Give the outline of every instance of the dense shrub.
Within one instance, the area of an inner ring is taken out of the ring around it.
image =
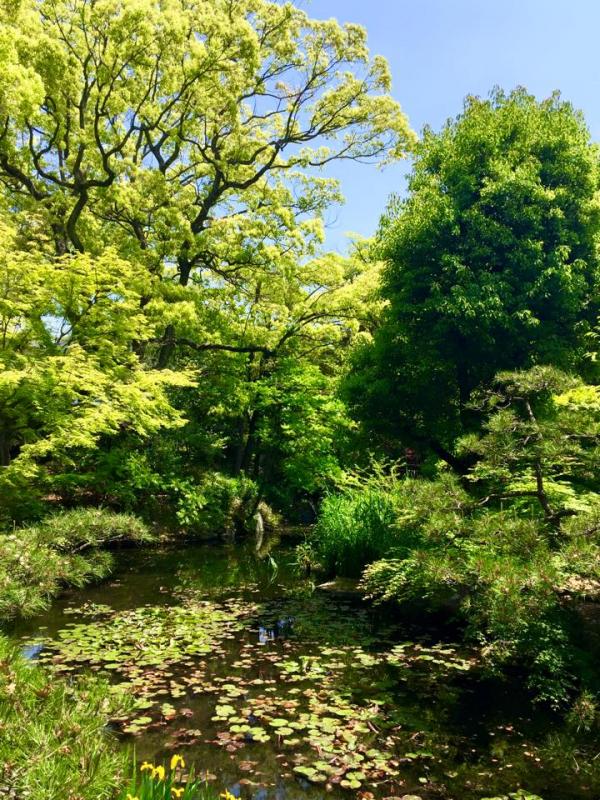
[[[348,493],[328,498],[309,544],[312,556],[329,572],[356,576],[366,566],[362,584],[374,600],[426,605],[433,610],[452,611],[463,622],[468,639],[479,644],[487,663],[494,668],[517,664],[525,668],[529,683],[539,697],[557,705],[566,700],[573,688],[593,677],[577,629],[573,599],[600,594],[600,505],[597,466],[600,453],[600,390],[550,367],[536,367],[527,371],[500,374],[489,389],[473,397],[472,408],[482,415],[481,433],[464,437],[459,444],[470,470],[463,478],[449,476],[443,469],[435,480],[387,477],[380,473]]]
[[[495,671],[515,663],[525,667],[529,684],[539,698],[558,705],[567,699],[583,667],[574,628],[574,611],[562,598],[567,589],[571,598],[584,595],[596,587],[600,571],[599,547],[581,532],[593,528],[598,511],[594,508],[569,518],[558,546],[541,518],[515,511],[482,506],[452,477],[444,476],[434,481],[377,477],[360,487],[326,499],[317,525],[302,553],[329,574],[357,576],[364,570],[362,583],[368,595],[376,601],[403,603],[450,615],[463,624],[467,639],[480,646],[485,665]]]
[[[29,616],[43,610],[64,585],[80,586],[105,577],[111,570],[113,563],[112,554],[102,548],[121,542],[146,542],[153,538],[146,526],[133,515],[117,514],[101,509],[76,509],[51,515],[37,525],[15,530],[12,534],[0,536],[0,621],[17,616]]]
[[[180,481],[173,484],[177,521],[188,534],[204,537],[216,536],[249,530],[258,505],[258,489],[255,483],[244,476],[234,478],[218,473],[206,473],[200,482]]]
[[[0,718],[1,722],[0,749],[0,795],[9,790],[8,797],[51,798],[77,798],[81,800],[111,800],[125,767],[123,753],[118,752],[105,728],[108,717],[119,710],[116,706],[124,701],[115,699],[115,693],[108,694],[106,685],[88,679],[72,683],[54,680],[47,672],[26,662],[6,639],[0,636]]]
[[[521,663],[527,667],[529,682],[539,697],[556,703],[565,700],[571,687],[574,649],[568,645],[568,613],[562,608],[557,590],[562,578],[559,561],[541,534],[539,523],[534,520],[521,518],[510,511],[466,513],[458,530],[449,524],[445,540],[432,545],[431,538],[425,535],[421,544],[404,557],[382,559],[369,566],[364,573],[363,584],[370,596],[378,600],[424,602],[433,610],[451,609],[465,622],[467,638],[481,646],[485,662],[494,669],[513,663]],[[437,491],[443,498],[444,488],[435,483],[430,486],[431,493]]]

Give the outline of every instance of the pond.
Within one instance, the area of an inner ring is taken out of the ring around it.
[[[160,761],[180,752],[215,784],[246,800],[311,800],[323,797],[399,798],[405,796],[467,800],[507,795],[520,787],[547,800],[590,800],[600,797],[600,782],[591,770],[579,768],[576,751],[569,752],[557,734],[559,723],[548,713],[533,709],[526,694],[510,684],[481,679],[476,656],[432,631],[418,629],[356,601],[340,601],[318,590],[295,569],[293,547],[281,546],[262,558],[251,544],[210,544],[122,552],[118,571],[108,583],[78,591],[69,591],[45,614],[18,626],[13,632],[29,656],[51,665],[61,675],[89,669],[109,676],[115,692],[124,686],[135,704],[128,715],[112,724],[123,743],[134,743],[138,759]]]

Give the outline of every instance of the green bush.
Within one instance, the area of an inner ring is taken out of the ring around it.
[[[107,577],[113,565],[112,554],[101,548],[124,542],[142,543],[153,539],[149,530],[136,516],[113,513],[103,509],[76,509],[51,515],[37,525],[15,530],[12,534],[0,536],[0,621],[19,616],[30,616],[43,610],[64,585],[80,586]]]
[[[5,638],[0,636],[0,795],[11,789],[15,797],[44,799],[73,798],[80,800],[111,800],[122,778],[125,765],[124,754],[118,751],[106,730],[106,722],[110,715],[123,710],[116,706],[125,702],[108,693],[106,685],[88,678],[72,683],[54,680],[46,671],[27,662]]]
[[[238,532],[250,529],[258,500],[258,489],[255,483],[244,476],[235,478],[214,472],[209,472],[197,483],[190,481],[179,481],[173,484],[176,497],[176,513],[178,522],[188,534],[195,536],[206,537]]]
[[[463,623],[467,640],[480,646],[484,662],[493,672],[517,664],[525,669],[527,680],[538,699],[558,706],[566,701],[585,670],[574,632],[573,610],[561,600],[563,589],[584,594],[600,572],[599,546],[581,533],[594,528],[597,515],[595,508],[567,519],[559,546],[542,518],[518,510],[491,508],[472,497],[455,477],[443,476],[435,481],[376,476],[364,485],[325,500],[316,528],[299,554],[331,574],[358,576],[363,572],[363,585],[369,596],[377,602],[415,603],[432,611],[449,613]]]
[[[574,691],[599,682],[591,665],[590,646],[581,640],[575,603],[579,597],[600,596],[600,506],[597,463],[600,452],[600,389],[550,367],[540,366],[526,371],[500,374],[488,389],[477,392],[470,406],[481,415],[481,432],[464,437],[457,443],[468,471],[460,477],[451,477],[441,467],[436,479],[384,477],[380,472],[354,490],[327,499],[309,546],[309,554],[331,573],[358,575],[364,566],[363,586],[375,601],[394,601],[452,613],[462,621],[468,639],[480,646],[485,663],[496,670],[511,665],[521,666],[538,698],[560,706]]]
[[[567,699],[573,684],[573,672],[576,650],[569,636],[569,611],[562,606],[557,589],[562,581],[559,560],[545,539],[538,520],[524,519],[509,511],[470,510],[464,517],[459,531],[448,526],[447,540],[434,544],[425,534],[420,545],[402,558],[386,558],[375,562],[365,569],[363,584],[369,595],[378,601],[415,602],[424,603],[432,610],[451,610],[464,622],[467,639],[480,646],[485,663],[495,671],[514,663],[526,667],[528,682],[538,698],[557,706]],[[430,489],[444,496],[445,488],[434,483]]]
[[[467,639],[480,647],[485,665],[495,671],[514,665],[523,667],[528,684],[538,699],[557,706],[566,702],[576,687],[584,684],[593,674],[581,646],[574,600],[597,592],[600,569],[600,555],[597,543],[581,535],[582,530],[592,530],[596,515],[595,509],[570,517],[562,530],[559,543],[546,526],[543,519],[514,510],[499,510],[471,503],[463,506],[459,514],[449,512],[444,516],[436,507],[435,494],[441,504],[448,498],[448,482],[423,482],[423,496],[429,495],[431,502],[431,519],[413,520],[415,546],[408,551],[391,550],[387,557],[375,561],[365,569],[362,583],[368,595],[377,602],[420,603],[435,611],[450,612],[463,622]]]

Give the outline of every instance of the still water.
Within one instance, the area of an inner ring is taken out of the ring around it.
[[[46,663],[66,677],[85,670],[107,676],[115,692],[125,691],[133,706],[110,725],[123,744],[134,743],[139,760],[164,761],[179,752],[215,785],[247,800],[312,800],[318,798],[398,798],[412,794],[424,800],[471,800],[507,796],[520,789],[548,800],[595,800],[600,797],[600,778],[589,755],[561,733],[561,723],[549,713],[532,707],[526,693],[517,686],[482,678],[475,652],[466,651],[441,634],[370,609],[359,600],[343,601],[314,590],[313,584],[295,568],[293,548],[281,546],[262,556],[250,545],[207,544],[181,548],[123,551],[114,577],[102,585],[66,593],[47,613],[18,626],[13,632],[29,656]]]

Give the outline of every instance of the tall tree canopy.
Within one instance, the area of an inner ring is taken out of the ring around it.
[[[0,220],[0,507],[14,511],[20,504],[26,508],[27,490],[36,485],[47,492],[60,489],[59,472],[79,464],[83,453],[96,448],[100,439],[127,431],[143,437],[184,422],[169,400],[168,389],[191,384],[191,376],[183,372],[145,368],[137,352],[144,342],[156,335],[154,325],[145,315],[139,301],[152,281],[150,276],[109,249],[97,256],[77,252],[49,259],[43,251],[29,249],[16,230]]]
[[[31,2],[23,0],[2,27],[2,71],[7,77],[0,90],[0,175],[18,209],[43,208],[58,252],[96,250],[110,242],[144,262],[149,270],[162,274],[168,267],[178,282],[227,280],[241,282],[254,270],[268,270],[273,260],[272,243],[304,251],[306,239],[318,237],[320,211],[337,193],[336,184],[309,173],[335,159],[381,160],[402,156],[412,137],[398,105],[388,95],[390,80],[385,60],[369,57],[363,28],[311,20],[294,5],[252,0],[94,2],[90,0]]]
[[[357,412],[392,442],[398,438],[427,445],[456,465],[451,452],[456,435],[470,427],[468,401],[473,390],[489,382],[496,372],[539,364],[576,368],[583,352],[584,337],[597,319],[599,268],[597,238],[600,222],[598,195],[598,155],[581,116],[557,95],[541,103],[521,89],[507,95],[496,91],[489,100],[467,97],[463,113],[437,133],[427,128],[419,145],[406,201],[394,200],[383,218],[378,237],[378,253],[386,262],[382,293],[388,304],[374,342],[358,354],[355,373],[349,378],[349,393]]]
[[[27,331],[36,356],[69,357],[78,348],[89,367],[91,356],[109,385],[122,386],[113,373],[128,363],[136,375],[157,381],[157,371],[194,369],[198,386],[169,394],[193,427],[178,439],[185,444],[189,472],[192,440],[203,466],[220,450],[220,468],[257,472],[257,437],[272,440],[266,414],[283,421],[288,413],[282,385],[297,396],[292,406],[303,407],[297,374],[311,375],[308,383],[330,393],[336,345],[351,336],[367,306],[373,271],[370,266],[321,254],[324,208],[341,199],[338,184],[322,172],[329,163],[343,158],[378,164],[404,156],[414,139],[399,105],[389,96],[390,78],[385,60],[370,56],[361,27],[311,19],[293,4],[251,0],[7,0],[0,25],[0,175],[3,214],[12,217],[22,273],[17,291],[27,293]],[[4,420],[4,461],[21,457],[24,441],[13,420]],[[84,387],[97,419],[107,407],[91,385],[96,379],[89,375]],[[64,329],[54,336],[52,314],[62,315],[66,290],[74,292]],[[322,378],[301,367],[292,380],[287,358],[309,360]],[[42,443],[49,432],[43,419],[26,436]],[[277,384],[278,407],[265,401],[265,386]],[[92,440],[101,429],[108,433],[124,426],[97,423]],[[179,414],[164,410],[164,424],[179,424]],[[101,309],[117,327],[99,329]],[[7,244],[6,273],[15,271]],[[74,320],[90,297],[93,308]],[[42,292],[46,272],[52,278]]]

